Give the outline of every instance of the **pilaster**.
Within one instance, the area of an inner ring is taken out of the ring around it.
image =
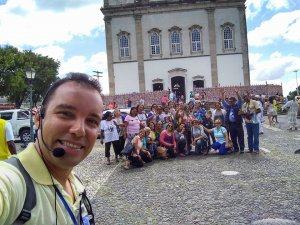
[[[106,43],[108,68],[108,72],[109,90],[109,94],[111,95],[115,95],[115,80],[113,64],[113,53],[112,40],[112,36],[111,21],[112,17],[108,16],[105,16],[104,19],[105,23]]]
[[[218,77],[217,64],[216,45],[216,39],[215,24],[215,20],[214,16],[215,8],[206,8],[206,9],[208,16],[208,26],[209,40],[210,52],[211,70],[212,87],[217,87],[218,85]]]
[[[144,62],[143,44],[142,25],[141,20],[142,16],[141,14],[137,14],[135,15],[134,16],[135,21],[136,39],[136,43],[137,57],[138,67],[139,85],[139,92],[145,92],[146,88],[145,87],[145,81]]]

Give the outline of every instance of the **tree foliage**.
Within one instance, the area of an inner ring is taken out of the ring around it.
[[[34,68],[36,72],[35,78],[32,82],[33,86],[33,100],[35,105],[40,98],[45,95],[48,88],[57,78],[58,70],[60,63],[51,58],[37,54],[31,51],[20,51],[16,48],[12,46],[7,46],[1,47],[0,45],[0,96],[6,97],[9,102],[14,103],[17,108],[20,108],[24,100],[29,97],[29,82],[26,77],[26,68]]]
[[[289,95],[293,100],[296,95],[297,97],[297,89],[293,91],[291,91],[290,90]],[[298,91],[300,94],[300,86],[298,86]]]

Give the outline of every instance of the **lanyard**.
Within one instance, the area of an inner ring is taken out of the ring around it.
[[[58,195],[59,196],[61,200],[68,212],[74,224],[74,225],[78,225],[78,222],[77,222],[73,213],[69,206],[64,198],[61,193],[56,186],[55,184],[54,186],[55,190]]]

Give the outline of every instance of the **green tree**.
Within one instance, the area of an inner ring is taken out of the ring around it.
[[[12,46],[7,46],[3,47],[0,47],[0,96],[3,96],[7,98],[9,102],[15,103],[16,108],[20,108],[23,102],[29,95],[29,82],[26,77],[26,69],[30,67],[35,69],[36,73],[35,79],[32,81],[33,87],[33,95],[34,105],[36,105],[37,101],[41,99],[41,96],[45,95],[48,88],[57,78],[58,70],[60,63],[49,57],[34,53],[31,51],[20,51],[16,48]]]
[[[293,100],[296,95],[297,97],[297,90],[293,90],[295,91],[291,91],[290,90],[289,95]],[[298,90],[300,94],[300,86],[298,86]]]

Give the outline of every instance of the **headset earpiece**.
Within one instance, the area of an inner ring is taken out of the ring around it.
[[[39,112],[40,121],[42,119],[44,119],[45,115],[45,108],[43,107],[42,106]]]

